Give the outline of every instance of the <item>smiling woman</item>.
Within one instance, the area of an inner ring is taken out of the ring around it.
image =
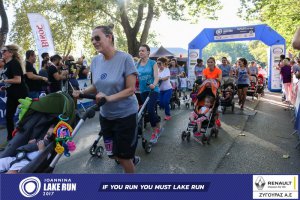
[[[100,54],[93,58],[91,65],[92,78],[93,82],[91,86],[82,91],[83,94],[97,94],[95,99],[99,102],[102,98],[106,99],[106,103],[100,108],[100,123],[105,145],[106,151],[109,157],[117,159],[123,167],[126,173],[133,173],[135,169],[134,164],[138,163],[140,158],[134,155],[137,143],[137,138],[136,129],[137,123],[136,121],[138,109],[138,105],[136,97],[134,95],[137,72],[132,57],[127,53],[117,50],[114,46],[114,35],[111,26],[98,26],[93,30],[91,40],[96,50]],[[74,97],[78,97],[80,92],[76,91],[73,95]]]

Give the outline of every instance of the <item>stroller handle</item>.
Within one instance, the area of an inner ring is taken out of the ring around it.
[[[96,95],[92,94],[79,94],[79,97],[82,98],[91,99],[96,100]],[[98,106],[101,106],[105,104],[107,100],[105,99],[107,98],[101,98],[98,104]]]

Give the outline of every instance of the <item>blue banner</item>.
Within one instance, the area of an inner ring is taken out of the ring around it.
[[[53,199],[58,200],[62,199],[83,200],[116,199],[121,200],[144,199],[142,200],[170,199],[174,200],[193,199],[219,200],[228,199],[244,200],[257,199],[298,199],[298,175],[226,175],[216,174],[212,175],[206,174],[175,174],[170,175],[164,174],[147,174],[133,174],[129,175],[125,174],[114,175],[110,174],[106,174],[102,175],[98,174],[72,174],[68,175],[64,174],[35,174],[3,175],[2,173],[0,185],[0,199],[6,200],[11,199]]]
[[[217,40],[231,39],[244,38],[254,38],[255,36],[255,27],[235,27],[233,28],[220,28],[215,30],[214,33],[214,39]]]

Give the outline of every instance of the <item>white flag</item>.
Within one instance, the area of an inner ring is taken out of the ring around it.
[[[43,53],[49,53],[50,56],[54,55],[55,52],[54,47],[53,40],[50,27],[48,22],[41,14],[37,13],[28,13],[27,15],[29,19],[30,24],[32,29],[32,32],[34,36],[37,48],[40,61],[42,60],[41,55]]]

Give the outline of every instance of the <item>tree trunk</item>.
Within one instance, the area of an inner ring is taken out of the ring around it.
[[[7,38],[8,30],[8,21],[6,12],[4,8],[3,0],[0,0],[0,14],[2,25],[0,28],[0,48],[2,48],[5,44]]]
[[[139,5],[137,18],[134,27],[131,26],[129,22],[126,8],[125,1],[121,4],[120,5],[121,24],[123,28],[126,35],[128,48],[128,53],[135,57],[136,56],[137,57],[138,56],[139,48],[141,44],[145,44],[147,41],[149,31],[153,17],[153,13],[154,1],[150,0],[148,4],[148,12],[144,27],[143,28],[142,35],[139,42],[137,39],[137,35],[141,26],[143,19],[143,13],[145,5],[145,4],[142,3]]]

